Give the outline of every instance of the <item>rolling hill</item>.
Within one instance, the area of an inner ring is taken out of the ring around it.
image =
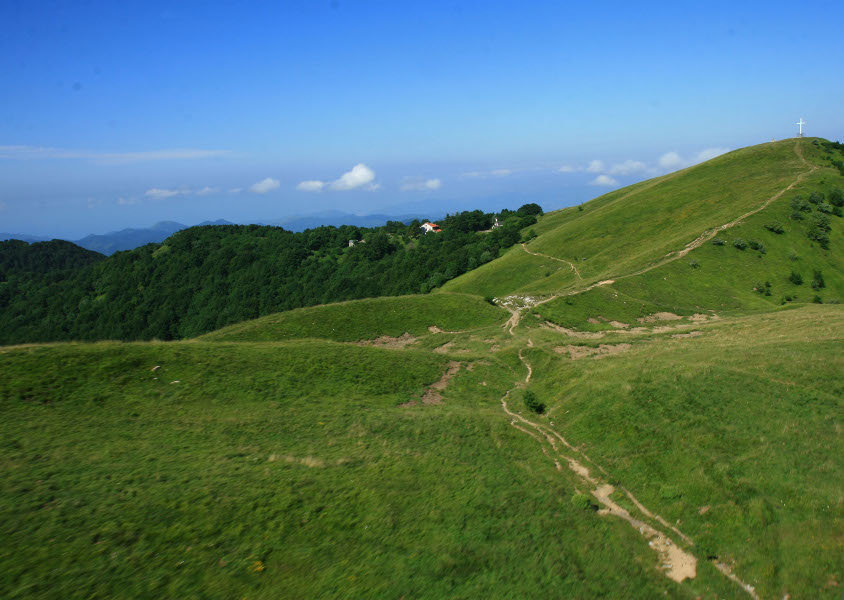
[[[180,342],[30,344],[0,347],[2,435],[0,506],[0,596],[11,598],[204,597],[208,598],[489,597],[655,598],[836,598],[841,595],[844,524],[841,347],[844,328],[841,218],[836,189],[844,188],[839,147],[815,138],[755,146],[538,218],[535,237],[428,294],[355,300],[276,313]]]

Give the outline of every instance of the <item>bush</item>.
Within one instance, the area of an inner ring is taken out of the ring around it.
[[[726,241],[720,238],[715,238],[712,240],[712,244],[716,246],[722,246],[726,244]]]
[[[763,283],[757,282],[754,287],[754,291],[760,294],[767,296],[771,296],[771,282],[767,281]]]
[[[733,246],[738,249],[742,251],[746,249],[748,245],[746,241],[741,238],[738,238],[733,241]]]
[[[766,250],[763,244],[760,242],[756,240],[749,240],[748,245],[749,245],[751,249],[756,250],[765,255],[766,251]]]
[[[829,204],[826,202],[820,202],[818,205],[818,211],[825,214],[832,214],[833,212],[833,206]]]
[[[700,268],[700,266],[697,260],[691,260],[689,264],[691,268],[696,269]]]
[[[810,204],[800,195],[793,197],[789,204],[794,212],[811,212],[812,209]]]
[[[793,261],[799,260],[800,257],[799,256],[796,251],[792,250],[789,254],[789,259]]]
[[[764,225],[765,229],[772,232],[776,234],[784,234],[784,229],[779,222],[775,222],[768,224]]]
[[[831,228],[829,218],[825,215],[819,214],[814,216],[813,221],[807,233],[807,237],[812,240],[817,242],[824,249],[829,249],[829,238],[828,233]]]
[[[536,238],[537,234],[534,229],[529,229],[523,236],[521,242],[524,243],[528,242]]]
[[[836,207],[844,207],[844,192],[840,188],[836,188],[829,193],[828,199],[829,203]]]
[[[792,284],[797,285],[802,285],[803,281],[802,275],[793,271],[792,271],[788,279]]]
[[[824,201],[824,196],[817,192],[812,192],[809,197],[808,201],[812,204],[817,205]]]
[[[543,414],[545,411],[545,405],[539,401],[534,392],[527,390],[524,393],[524,401],[527,408],[534,412],[538,414]]]
[[[575,492],[571,498],[571,504],[576,508],[583,510],[588,510],[597,511],[599,507],[593,503],[591,497],[585,494],[579,492]]]
[[[818,295],[815,295],[813,298],[813,303],[822,304],[823,302],[822,298]]]
[[[811,284],[811,287],[816,290],[821,289],[825,287],[825,283],[822,272],[819,270],[814,270],[813,276],[813,280]]]

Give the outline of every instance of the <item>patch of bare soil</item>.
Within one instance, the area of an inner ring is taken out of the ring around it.
[[[449,362],[446,370],[440,379],[434,383],[426,390],[421,399],[422,403],[428,405],[437,404],[441,404],[443,399],[441,393],[447,386],[451,378],[455,376],[463,364],[456,361]]]
[[[608,323],[613,327],[617,329],[625,329],[631,326],[629,324],[613,320]]]
[[[592,495],[605,507],[602,512],[606,514],[611,514],[626,521],[648,540],[648,545],[657,552],[662,560],[662,567],[665,571],[666,576],[678,583],[688,578],[693,580],[696,576],[696,557],[680,548],[668,537],[645,522],[631,516],[629,512],[614,502],[610,497],[615,490],[611,484],[602,484],[592,491]]]
[[[598,323],[602,322],[597,319],[591,317],[587,319],[587,322],[593,324],[600,324]]]
[[[454,341],[450,341],[435,348],[433,352],[444,354],[450,352],[454,345]]]
[[[553,330],[568,336],[570,337],[586,339],[597,339],[605,336],[604,332],[586,332],[569,329],[555,324],[547,320],[542,326],[544,328]]]
[[[675,334],[670,337],[677,339],[687,338],[691,338],[699,336],[703,334],[703,332],[701,331],[693,331],[688,333],[682,334]]]
[[[406,332],[399,337],[381,336],[373,340],[370,340],[355,342],[356,345],[365,346],[373,346],[389,348],[402,348],[417,341],[418,339]]]
[[[654,314],[643,317],[636,319],[641,323],[661,321],[666,321],[679,320],[684,318],[680,316],[673,313],[667,312],[659,312]]]
[[[609,355],[624,352],[631,348],[630,344],[622,343],[613,345],[607,344],[603,344],[597,347],[580,346],[568,345],[554,348],[555,352],[562,353],[568,352],[571,359],[578,359],[587,357],[598,358]]]

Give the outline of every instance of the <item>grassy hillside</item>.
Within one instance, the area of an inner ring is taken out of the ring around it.
[[[667,588],[673,596],[691,598],[707,584],[678,585],[662,578],[636,534],[571,503],[572,487],[501,414],[497,398],[516,376],[509,360],[474,360],[473,371],[463,369],[449,385],[444,405],[398,406],[419,399],[424,386],[440,378],[448,358],[436,354],[314,342],[275,344],[192,343],[63,345],[9,349],[0,354],[4,476],[0,493],[0,591],[4,598],[210,597],[223,598],[473,597],[504,598],[538,596],[604,597],[621,591],[641,597],[660,595]],[[618,565],[619,551],[631,558]]]
[[[844,360],[840,354],[844,317],[840,307],[814,307],[730,320],[720,320],[656,337],[638,338],[618,332],[593,341],[571,340],[552,332],[546,333],[548,345],[529,354],[537,369],[532,389],[549,407],[547,418],[634,493],[646,506],[658,506],[663,517],[693,539],[697,553],[733,564],[763,597],[835,597],[841,590],[829,581],[841,581],[841,537],[844,532],[844,507],[839,480],[844,469],[844,451],[839,424],[844,394]],[[601,360],[586,358],[571,360],[567,351],[561,355],[552,350],[571,343],[594,347],[600,345],[631,344],[627,351]],[[701,335],[674,338],[695,330]]]
[[[603,196],[583,206],[546,215],[534,227],[540,236],[450,283],[436,294],[359,300],[288,311],[245,322],[185,342],[28,345],[0,349],[0,598],[279,598],[546,598],[840,598],[844,504],[840,484],[844,453],[839,423],[844,404],[842,231],[833,190],[844,186],[836,145],[790,140],[737,151],[705,164]],[[353,342],[406,334],[408,344],[383,348]],[[500,308],[482,299],[499,296]]]
[[[499,259],[447,283],[444,290],[500,296],[512,293],[551,293],[582,288],[591,283],[632,273],[654,264],[698,238],[704,231],[711,230],[759,207],[794,182],[793,194],[844,185],[844,179],[833,167],[825,165],[818,149],[808,140],[787,140],[737,150],[696,166],[612,192],[583,205],[583,210],[571,208],[546,214],[534,228],[540,235],[525,247],[515,246]],[[785,194],[758,215],[768,218],[787,218],[789,194]],[[772,216],[769,209],[776,206],[782,209]],[[577,276],[570,265],[576,266]]]
[[[504,322],[507,316],[505,311],[475,296],[456,294],[437,294],[433,295],[405,296],[359,300],[288,311],[237,324],[205,335],[200,338],[209,341],[272,341],[299,338],[320,338],[341,341],[351,341],[371,339],[381,336],[400,336],[406,333],[417,335],[429,332],[429,326],[449,331],[481,327]]]

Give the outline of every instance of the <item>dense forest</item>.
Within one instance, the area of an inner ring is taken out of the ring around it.
[[[294,233],[280,227],[249,225],[199,226],[180,231],[159,244],[150,244],[106,257],[63,241],[28,243],[15,240],[0,243],[0,344],[50,341],[111,339],[132,340],[157,339],[165,340],[192,337],[232,323],[298,307],[359,298],[428,292],[449,280],[499,256],[500,251],[520,241],[521,231],[535,222],[542,208],[528,203],[517,210],[494,213],[471,211],[448,216],[439,222],[443,232],[424,234],[418,220],[408,224],[392,221],[379,228],[325,226]]]

